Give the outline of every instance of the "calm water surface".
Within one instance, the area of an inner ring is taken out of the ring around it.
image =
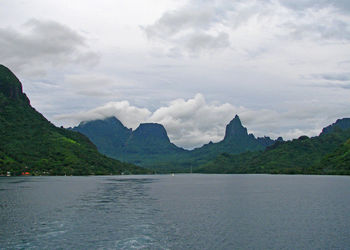
[[[282,176],[260,175],[189,175],[78,177],[26,177],[0,178],[0,249],[7,249],[235,249],[350,249],[350,177],[328,176]]]

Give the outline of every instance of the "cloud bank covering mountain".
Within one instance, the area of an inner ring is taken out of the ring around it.
[[[224,124],[237,112],[246,125],[258,136],[268,135],[272,137],[282,136],[288,139],[304,134],[315,135],[325,126],[338,118],[350,116],[350,2],[343,0],[309,0],[291,1],[287,0],[243,1],[216,0],[212,1],[197,0],[101,1],[84,0],[70,1],[53,1],[35,0],[28,2],[17,0],[5,0],[1,2],[0,46],[8,49],[0,51],[1,63],[11,68],[22,81],[33,105],[56,125],[75,126],[83,119],[107,112],[118,114],[120,119],[131,127],[136,127],[139,122],[161,122],[167,129],[172,140],[182,146],[191,147],[213,140],[220,140]],[[215,129],[206,129],[206,122],[217,125]],[[174,128],[180,123],[179,129]]]

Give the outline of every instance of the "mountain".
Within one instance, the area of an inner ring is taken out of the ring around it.
[[[182,171],[188,172],[191,168],[202,164],[224,152],[235,154],[248,151],[253,151],[262,150],[276,142],[268,137],[256,138],[252,134],[248,134],[247,130],[242,124],[237,114],[232,121],[227,125],[224,139],[220,142],[207,144],[199,148],[192,150],[184,150],[171,143],[165,129],[162,125],[154,123],[146,123],[142,124],[134,131],[125,127],[121,123],[117,118],[113,117],[102,120],[83,122],[72,130],[80,132],[88,136],[101,152],[111,157],[166,172],[171,171],[177,172]]]
[[[122,152],[127,140],[131,137],[132,130],[125,127],[119,120],[114,117],[110,117],[103,120],[96,120],[87,122],[83,122],[79,124],[79,126],[72,129],[74,131],[80,132],[86,136],[96,145],[100,152],[106,155],[112,156],[116,154],[116,152]]]
[[[107,157],[99,153],[96,148],[87,137],[81,134],[61,128],[57,128],[31,106],[29,100],[22,90],[22,85],[18,79],[9,69],[0,64],[0,176],[10,172],[15,175],[25,172],[35,175],[65,175],[110,174],[133,173],[147,173],[149,171],[131,164],[121,162]]]
[[[149,155],[160,154],[165,154],[183,152],[184,150],[178,147],[171,143],[166,131],[163,125],[155,123],[142,123],[136,130],[132,132],[131,136],[129,138],[126,142],[126,148],[125,153],[137,153],[141,152]]]
[[[350,127],[350,118],[342,118],[344,119],[339,119],[334,123],[322,129],[321,135],[326,134],[332,132],[336,129],[343,129],[341,130],[349,129]]]
[[[111,157],[129,162],[146,166],[153,166],[153,164],[162,164],[159,162],[165,162],[170,158],[174,157],[187,151],[171,143],[166,131],[163,125],[155,123],[143,123],[134,131],[125,127],[116,117],[110,117],[103,120],[97,120],[79,123],[79,126],[72,128],[73,131],[77,131],[85,135],[90,138],[92,142],[96,145],[99,151]]]
[[[248,152],[238,155],[226,154],[222,154],[218,156],[213,160],[204,164],[194,171],[202,173],[273,173],[296,174],[350,174],[349,155],[349,147],[350,129],[343,130],[339,128],[327,133],[323,133],[319,136],[309,138],[305,135],[291,141],[283,142],[277,142],[263,151],[255,152]]]
[[[238,115],[236,115],[233,120],[231,120],[229,124],[226,127],[225,135],[224,137],[224,141],[239,140],[248,136],[247,129],[244,127],[243,126],[240,119]]]
[[[275,141],[268,137],[255,138],[254,134],[248,134],[247,129],[248,128],[244,128],[238,115],[236,115],[230,122],[226,127],[224,139],[217,143],[210,143],[203,146],[194,150],[192,154],[196,155],[197,154],[201,155],[214,156],[218,155],[220,153],[224,153],[236,154],[248,151],[255,151],[262,150],[269,146],[274,145]]]

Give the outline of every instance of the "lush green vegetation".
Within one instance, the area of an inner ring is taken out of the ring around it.
[[[349,175],[350,173],[350,139],[345,142],[345,143],[341,145],[333,152],[327,155],[321,160],[320,167],[323,170],[327,173],[332,174],[345,174]]]
[[[213,160],[195,169],[195,172],[206,173],[257,173],[288,174],[350,174],[350,160],[349,147],[350,130],[335,129],[333,132],[310,138],[303,136],[295,140],[284,142],[278,142],[263,151],[255,152],[251,152],[235,155],[225,153],[218,156]]]
[[[39,113],[35,109],[30,106],[28,98],[22,92],[22,86],[18,79],[5,67],[0,65],[0,175],[4,175],[8,172],[18,175],[24,172],[29,172],[34,175],[88,175],[111,174],[148,173],[149,171],[127,163],[123,163],[100,154],[88,138],[81,134],[61,128],[56,127],[48,121]]]

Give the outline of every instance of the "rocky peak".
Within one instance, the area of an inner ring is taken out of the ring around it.
[[[29,103],[29,100],[25,94],[24,94],[22,89],[22,85],[18,78],[6,67],[2,65],[0,65],[0,93],[1,93],[6,97],[15,100],[21,100],[27,102],[25,103]]]
[[[328,133],[332,132],[337,129],[337,128],[342,130],[349,129],[350,127],[350,118],[342,118],[344,119],[339,119],[334,123],[324,128],[323,129],[320,135],[328,134]]]
[[[138,128],[133,132],[133,136],[140,137],[138,138],[142,137],[145,139],[150,139],[152,138],[162,140],[169,142],[170,142],[170,140],[165,129],[163,125],[155,123],[141,123]]]
[[[283,142],[284,141],[282,137],[281,136],[277,138],[276,141]]]
[[[79,124],[79,127],[94,126],[98,125],[111,126],[115,128],[120,128],[128,130],[130,130],[124,126],[116,117],[112,116],[113,117],[108,117],[102,120],[96,120],[88,121],[84,121]]]
[[[97,143],[97,139],[102,137],[106,140],[114,140],[121,144],[124,144],[133,131],[125,127],[118,119],[114,117],[109,117],[102,120],[85,121],[80,123],[79,126],[73,128],[74,131],[77,131],[82,133],[89,137],[94,143]]]
[[[111,117],[106,118],[102,121],[107,125],[109,125],[114,127],[115,128],[119,128],[123,130],[127,130],[130,131],[133,129],[128,129],[128,128],[124,126],[120,120],[113,116]]]
[[[225,135],[224,140],[228,140],[233,138],[244,137],[248,136],[247,129],[244,127],[243,126],[240,119],[238,115],[236,115],[233,120],[231,120],[229,124],[226,127]]]
[[[266,147],[269,146],[273,145],[276,142],[270,138],[271,137],[265,136],[263,137],[258,137],[257,140],[260,144]]]

